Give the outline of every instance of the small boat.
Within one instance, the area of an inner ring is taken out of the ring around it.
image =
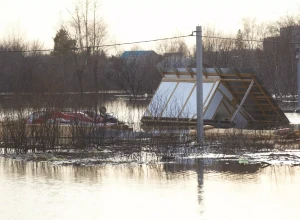
[[[113,114],[106,113],[106,109],[101,108],[100,110],[100,114],[95,113],[97,112],[88,111],[82,110],[84,111],[74,111],[76,112],[70,111],[40,111],[34,112],[29,115],[27,119],[27,124],[38,124],[53,123],[68,124],[72,125],[76,124],[83,125],[97,125],[102,126],[106,124],[115,125],[119,124],[117,118],[112,115]]]

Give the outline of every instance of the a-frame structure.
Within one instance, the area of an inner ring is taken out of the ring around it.
[[[251,70],[247,69],[240,70],[236,68],[203,68],[203,109],[204,123],[222,126],[233,126],[242,128],[252,124],[266,125],[283,124],[289,123],[289,121],[278,105],[256,76]],[[197,110],[196,105],[196,68],[170,68],[166,70],[159,69],[163,78],[142,118],[142,123],[160,123],[165,122],[196,123]]]

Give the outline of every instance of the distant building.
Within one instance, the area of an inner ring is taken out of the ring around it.
[[[300,42],[300,26],[288,26],[290,27],[281,28],[280,31],[280,43],[281,51],[291,52],[295,52],[296,50],[300,45],[300,44],[294,44],[294,42]]]
[[[280,28],[280,39],[284,41],[296,42],[300,42],[300,26],[287,26],[289,27]]]
[[[289,27],[280,28],[280,35],[278,36],[264,38],[263,45],[263,50],[266,52],[276,53],[279,49],[282,51],[288,51],[292,52],[296,50],[300,45],[300,44],[296,44],[295,42],[300,42],[300,26],[287,26]]]

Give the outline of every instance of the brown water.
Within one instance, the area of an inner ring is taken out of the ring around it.
[[[249,165],[229,164],[225,162],[215,162],[211,160],[188,160],[177,163],[146,165],[135,164],[105,165],[89,167],[62,167],[44,163],[26,162],[17,161],[0,157],[0,219],[34,219],[128,219],[132,220],[137,219],[225,219],[236,220],[247,219],[300,219],[298,211],[300,207],[299,199],[300,193],[300,167],[282,166],[270,166],[262,169],[259,165]]]

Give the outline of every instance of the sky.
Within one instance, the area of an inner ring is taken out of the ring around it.
[[[242,27],[242,18],[248,17],[256,19],[258,23],[278,20],[282,16],[300,14],[300,0],[214,0],[203,1],[201,0],[132,0],[102,0],[100,9],[101,15],[108,27],[110,37],[115,42],[130,42],[175,36],[176,35],[186,35],[192,33],[198,24],[204,28],[209,25],[225,33],[236,33],[238,29]],[[68,19],[68,9],[72,8],[73,0],[0,0],[0,39],[17,32],[27,40],[30,41],[38,40],[43,43],[45,48],[53,48],[53,39],[63,19]],[[141,47],[153,47],[148,45],[141,45]],[[195,41],[195,39],[191,39],[188,41]]]

